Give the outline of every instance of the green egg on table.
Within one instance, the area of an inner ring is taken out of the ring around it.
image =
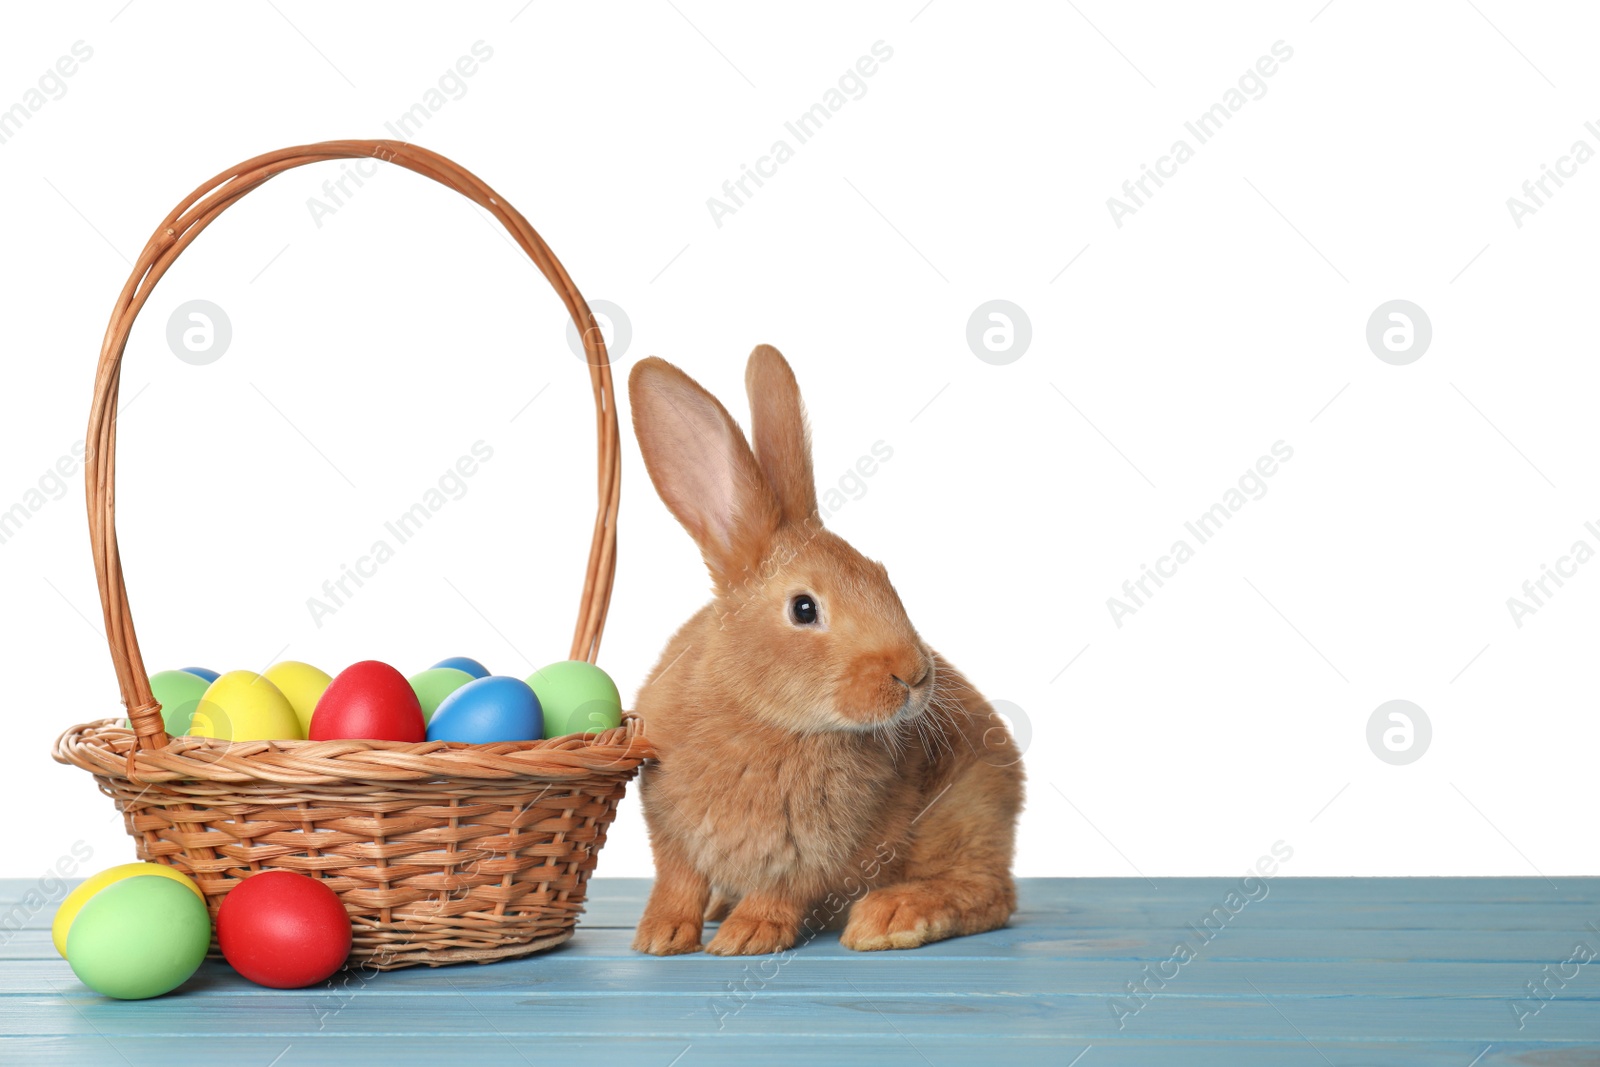
[[[85,901],[72,920],[65,939],[65,956],[77,978],[96,992],[118,999],[143,999],[167,993],[191,977],[203,961],[210,944],[212,928],[206,906],[188,886],[172,878],[135,876],[114,881]]]
[[[161,712],[166,732],[174,736],[188,735],[192,716],[209,685],[203,678],[181,670],[169,670],[156,673],[148,678],[154,698],[162,705]],[[124,725],[131,726],[131,721],[124,719]]]
[[[188,733],[192,736],[236,741],[277,740],[303,740],[306,736],[296,712],[285,695],[270,681],[252,672],[240,670],[225,673],[209,686],[194,713]]]
[[[277,687],[289,702],[300,724],[301,737],[309,733],[310,721],[317,702],[333,680],[331,676],[316,667],[297,661],[282,661],[269,668],[262,676]]]
[[[525,679],[537,696],[544,715],[544,738],[554,738],[576,733],[598,733],[620,725],[622,710],[620,695],[614,683],[603,670],[585,661],[569,660],[547,665]]]
[[[475,680],[473,675],[460,669],[445,667],[436,667],[416,673],[408,680],[420,703],[425,724],[430,722],[433,714],[444,699],[457,690]]]

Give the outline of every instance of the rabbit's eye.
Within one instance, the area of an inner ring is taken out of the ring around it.
[[[791,600],[790,609],[791,618],[797,625],[814,625],[818,620],[818,612],[816,603],[811,596],[803,594],[795,597]]]

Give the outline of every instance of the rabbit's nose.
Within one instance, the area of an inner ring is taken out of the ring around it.
[[[931,664],[925,660],[918,665],[915,678],[908,680],[898,674],[892,675],[894,680],[910,689],[915,689],[923,684],[930,672]]]

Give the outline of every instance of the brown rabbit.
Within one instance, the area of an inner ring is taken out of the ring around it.
[[[1000,718],[962,676],[920,640],[883,568],[820,526],[805,416],[793,372],[776,348],[759,346],[746,368],[754,451],[720,402],[675,366],[653,357],[634,366],[629,384],[634,426],[648,471],[662,499],[698,544],[713,578],[714,598],[675,634],[634,704],[660,756],[644,769],[641,784],[657,877],[633,947],[663,956],[700,950],[703,919],[723,919],[706,951],[725,956],[783,951],[849,911],[841,942],[855,950],[903,948],[1004,926],[1016,905],[1010,866],[1023,790],[1019,752]]]

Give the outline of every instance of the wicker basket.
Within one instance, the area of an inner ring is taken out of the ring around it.
[[[56,741],[54,759],[86,769],[116,802],[140,858],[175,866],[199,882],[213,913],[237,882],[263,870],[291,870],[319,878],[339,894],[355,926],[351,966],[381,969],[516,957],[547,949],[571,937],[600,848],[627,782],[652,752],[636,716],[597,737],[477,745],[352,740],[239,742],[168,736],[150,689],[127,601],[114,523],[116,418],[121,360],[134,319],[173,260],[227,207],[274,176],[297,166],[342,158],[373,157],[414,170],[470,198],[501,221],[559,294],[583,338],[596,406],[599,455],[598,508],[570,658],[595,660],[614,576],[620,465],[618,424],[607,350],[587,304],[553,254],[523,217],[477,177],[437,154],[404,142],[332,141],[271,152],[219,174],[182,201],[148,240],[114,308],[102,348],[87,439],[86,475],[91,538],[108,641],[131,730],[111,718],[71,728]]]

